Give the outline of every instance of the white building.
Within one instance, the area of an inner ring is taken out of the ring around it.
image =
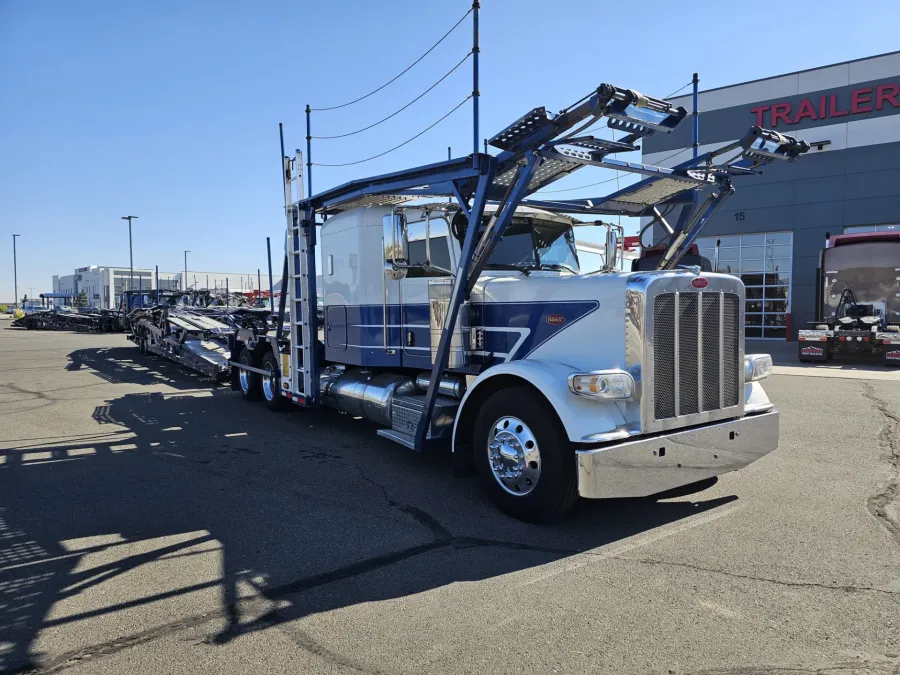
[[[53,276],[53,292],[78,296],[83,289],[87,294],[89,305],[96,308],[109,309],[117,307],[124,290],[156,290],[156,273],[154,269],[134,268],[133,273],[129,267],[91,266],[76,268],[73,274]],[[248,274],[196,271],[189,270],[186,278],[188,290],[227,290],[231,292],[246,292],[258,290],[259,280],[256,274]],[[165,272],[159,271],[159,290],[171,290],[184,288],[185,272]],[[262,279],[262,290],[268,290],[268,280],[267,276]]]

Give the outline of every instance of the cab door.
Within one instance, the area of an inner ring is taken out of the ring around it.
[[[405,277],[400,281],[402,338],[403,351],[402,362],[404,367],[430,369],[432,365],[431,355],[428,283],[430,279],[453,276],[449,273],[456,269],[456,258],[458,249],[455,241],[450,234],[447,220],[441,216],[433,215],[429,218],[427,229],[425,220],[407,223],[409,246],[409,268]],[[426,246],[426,228],[429,234]]]

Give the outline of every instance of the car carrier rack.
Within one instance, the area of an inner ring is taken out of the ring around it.
[[[620,160],[612,155],[639,150],[638,141],[651,135],[671,132],[688,114],[683,107],[609,84],[602,84],[574,104],[553,115],[543,107],[533,108],[486,142],[500,154],[480,153],[352,181],[310,196],[304,196],[302,154],[286,157],[282,146],[288,241],[281,286],[290,292],[281,295],[276,332],[265,337],[282,356],[281,365],[291,384],[282,394],[302,406],[320,404],[319,378],[322,366],[315,347],[319,329],[316,307],[316,221],[352,208],[402,204],[436,197],[454,199],[469,224],[462,239],[460,256],[426,394],[420,407],[414,435],[383,429],[377,433],[419,451],[431,442],[431,423],[443,373],[447,370],[451,341],[461,305],[467,299],[519,205],[567,214],[649,216],[664,229],[669,243],[659,268],[673,269],[707,221],[733,192],[732,177],[758,172],[761,167],[775,160],[794,160],[809,149],[808,143],[754,126],[740,141],[670,168]],[[526,197],[585,167],[598,167],[642,175],[643,180],[603,197],[571,200],[530,200]],[[601,140],[586,131],[603,119],[608,127],[626,133],[617,141]],[[671,224],[662,216],[662,207],[682,207],[677,223]],[[234,384],[238,369],[256,372],[232,360]],[[283,328],[288,314],[290,339],[288,352]],[[488,218],[484,212],[492,204]]]

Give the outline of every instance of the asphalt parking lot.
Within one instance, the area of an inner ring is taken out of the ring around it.
[[[537,527],[508,519],[486,502],[474,480],[452,479],[448,456],[416,454],[375,436],[372,425],[326,410],[274,414],[157,359],[146,359],[122,336],[17,331],[1,323],[0,342],[0,671],[51,673],[565,673],[900,673],[900,372],[837,368],[813,373],[783,365],[765,386],[781,411],[781,448],[755,464],[691,495],[667,499],[583,502],[562,522]]]

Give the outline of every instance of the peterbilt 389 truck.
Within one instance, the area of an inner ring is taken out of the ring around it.
[[[302,154],[284,158],[287,239],[281,300],[276,329],[238,329],[231,343],[233,386],[247,399],[263,399],[269,408],[325,405],[380,425],[377,434],[417,451],[445,447],[453,451],[455,474],[476,475],[497,507],[518,518],[542,521],[567,511],[579,496],[591,498],[651,495],[744,467],[778,446],[778,416],[760,384],[772,367],[768,355],[744,355],[744,288],[738,278],[678,265],[704,224],[733,191],[732,178],[754,173],[772,160],[794,160],[809,148],[804,142],[755,126],[739,141],[669,169],[625,161],[613,156],[637,150],[641,137],[671,131],[686,115],[684,108],[605,83],[556,116],[536,107],[487,142],[496,150],[354,181],[308,197],[303,195]],[[656,269],[634,273],[616,270],[617,228],[595,218],[601,215],[646,216],[665,247]],[[525,198],[564,176],[591,165],[639,174],[643,179],[602,198],[551,201]],[[574,231],[580,227],[598,227],[606,239],[607,263],[600,272],[580,274]],[[602,122],[625,134],[614,142],[583,133],[590,125]],[[317,259],[325,302],[322,326],[316,314]]]
[[[889,365],[900,365],[900,231],[863,232],[830,236],[821,252],[817,272],[816,319],[811,328],[798,331],[799,361],[824,362],[830,359],[863,359]]]

